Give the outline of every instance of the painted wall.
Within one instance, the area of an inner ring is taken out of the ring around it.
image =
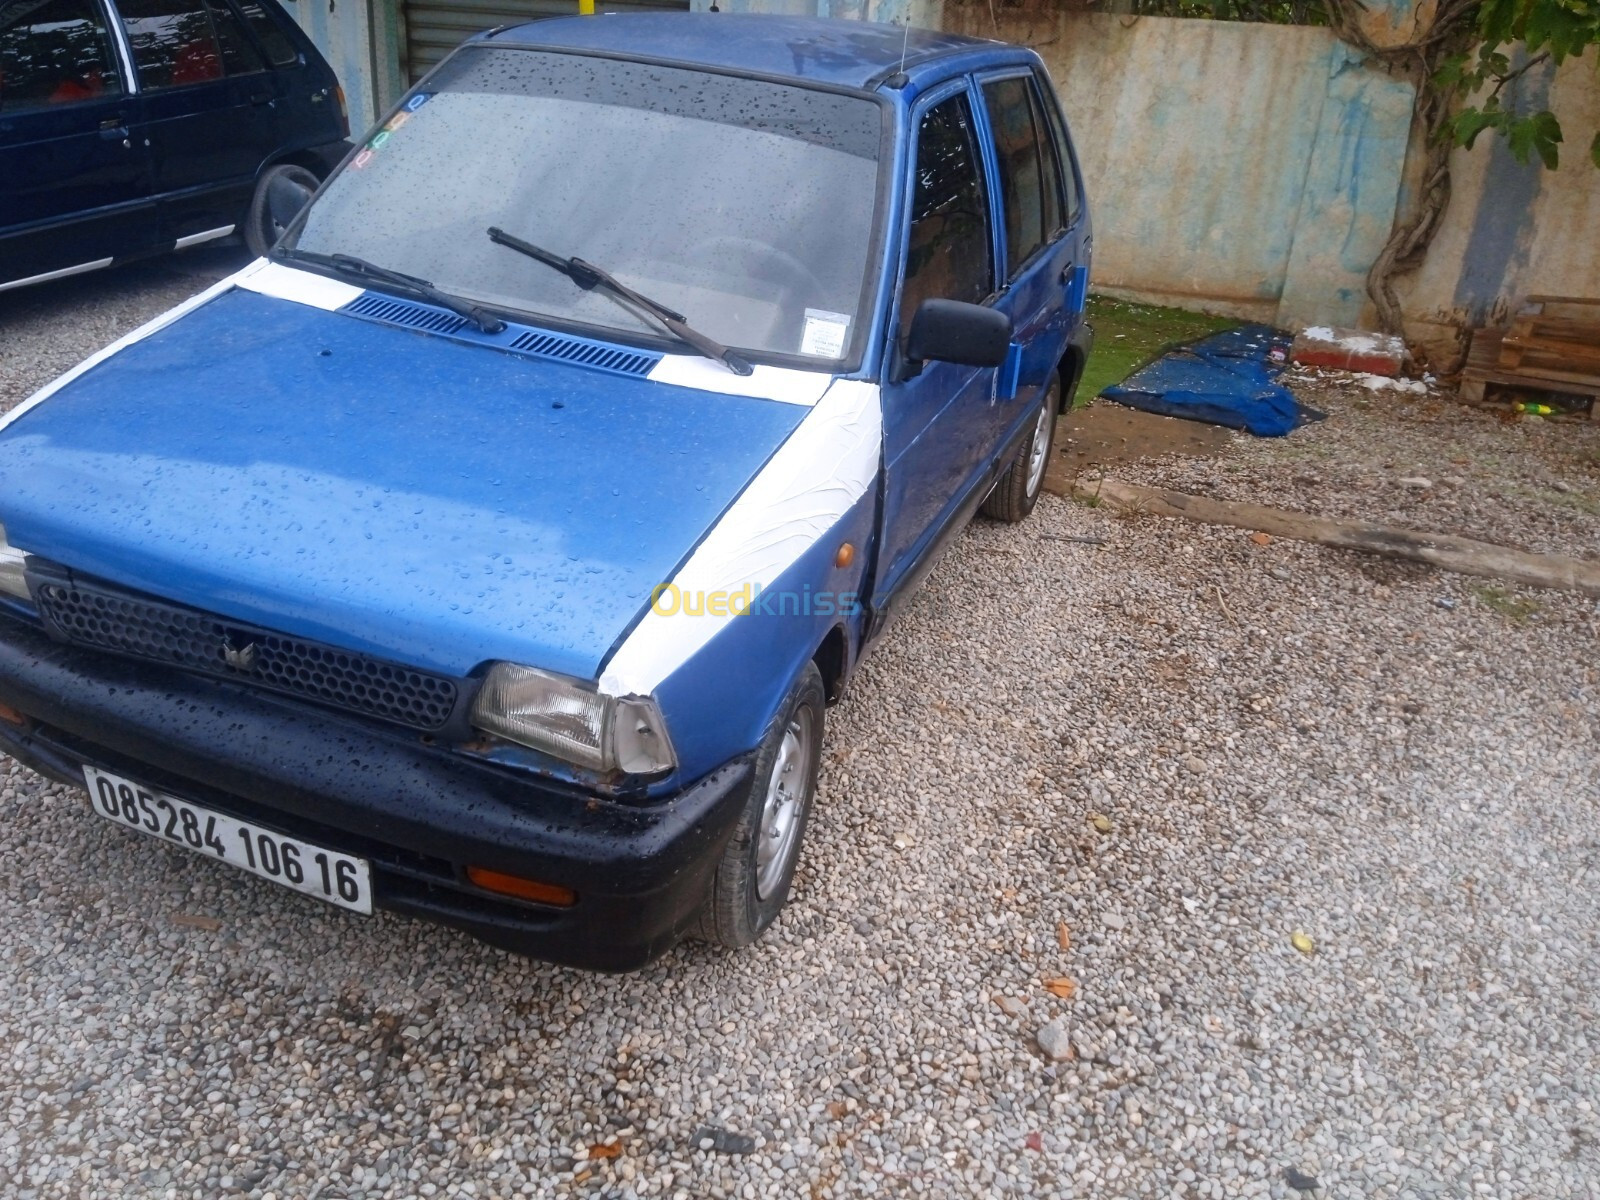
[[[1526,111],[1548,105],[1561,117],[1568,136],[1557,171],[1515,161],[1502,139],[1483,137],[1471,151],[1457,149],[1452,156],[1453,196],[1424,266],[1416,274],[1402,278],[1397,289],[1408,319],[1407,334],[1431,347],[1448,348],[1455,329],[1496,322],[1529,294],[1600,296],[1600,175],[1585,154],[1592,131],[1600,127],[1600,87],[1594,48],[1581,60],[1569,60],[1558,70],[1545,63],[1518,79],[1512,101]]]
[[[1411,86],[1366,70],[1326,28],[1000,9],[997,23],[986,4],[949,4],[945,28],[1034,46],[1047,63],[1074,131],[1096,223],[1095,286],[1137,298],[1196,306],[1277,323],[1356,321],[1364,301],[1364,275],[1392,226],[1413,102]]]

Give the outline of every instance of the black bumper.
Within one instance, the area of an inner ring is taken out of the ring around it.
[[[81,763],[90,763],[227,813],[371,861],[377,905],[454,927],[509,950],[583,968],[618,971],[642,966],[669,949],[692,923],[747,794],[751,765],[748,756],[733,760],[676,796],[633,805],[560,788],[386,728],[165,667],[57,643],[29,622],[0,613],[0,701],[26,715],[23,727],[0,721],[0,748],[38,771],[82,787]],[[468,864],[571,887],[579,899],[564,910],[508,899],[472,887],[464,876]]]

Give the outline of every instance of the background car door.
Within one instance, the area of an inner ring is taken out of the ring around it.
[[[247,205],[257,170],[278,143],[274,85],[264,59],[225,0],[120,0],[119,4],[139,79],[146,135],[151,143],[152,164],[164,235],[173,241],[236,224]]]
[[[1036,75],[1025,68],[1002,77],[984,76],[978,81],[993,152],[1001,212],[1004,282],[996,305],[1013,319],[1014,340],[1022,350],[1017,392],[1004,414],[1010,424],[1027,418],[1062,357],[1070,330],[1081,308],[1082,283],[1073,284],[1078,263],[1076,234],[1070,230],[1061,166]]]
[[[0,0],[0,285],[141,252],[156,240],[149,157],[135,128],[137,98],[130,94],[113,45],[108,14],[98,0]]]
[[[898,348],[888,356],[882,393],[885,469],[883,525],[876,590],[883,599],[900,589],[942,531],[955,519],[985,463],[970,436],[973,414],[988,411],[996,370],[929,361],[908,378],[899,355],[917,308],[925,298],[938,297],[976,303],[992,301],[994,291],[993,230],[971,91],[964,82],[933,92],[913,110],[915,141],[902,253],[902,274],[891,336]]]

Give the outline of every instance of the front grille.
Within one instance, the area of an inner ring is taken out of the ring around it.
[[[442,728],[454,711],[459,693],[457,681],[390,662],[226,620],[207,613],[76,580],[71,583],[45,582],[34,588],[41,614],[59,635],[69,641],[182,667],[425,730]]]

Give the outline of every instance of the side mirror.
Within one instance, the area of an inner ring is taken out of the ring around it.
[[[278,173],[268,181],[266,198],[268,212],[274,225],[285,230],[306,206],[314,195],[314,190],[282,173]]]
[[[948,299],[930,298],[923,301],[914,316],[906,346],[906,358],[913,364],[933,360],[978,367],[999,367],[1006,361],[1012,333],[1011,319],[995,309]]]

